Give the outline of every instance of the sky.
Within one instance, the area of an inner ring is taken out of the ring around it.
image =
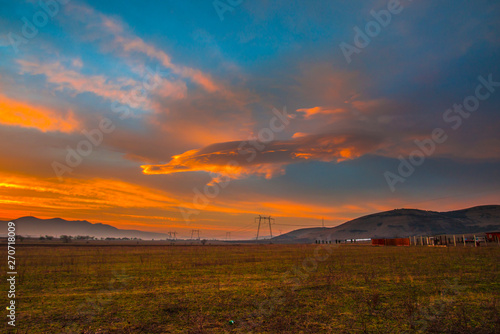
[[[360,1],[225,0],[215,1],[90,1],[78,0],[0,1],[0,219],[12,219],[29,215],[44,218],[84,219],[122,228],[161,232],[177,231],[179,237],[189,237],[192,229],[199,229],[202,238],[248,238],[256,237],[256,216],[274,216],[273,235],[304,227],[335,226],[359,216],[401,207],[445,211],[500,202],[500,1],[412,1],[408,0]]]

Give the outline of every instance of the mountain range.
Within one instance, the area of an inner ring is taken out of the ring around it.
[[[25,216],[11,221],[15,222],[17,235],[38,237],[48,235],[57,237],[61,235],[78,236],[91,236],[99,238],[103,237],[124,238],[138,238],[146,240],[149,239],[165,239],[169,236],[167,234],[134,230],[119,229],[110,225],[99,223],[91,223],[85,220],[70,221],[59,218],[45,219],[41,219],[30,216]],[[2,225],[2,231],[7,231],[7,225],[8,221],[0,221],[0,225]]]

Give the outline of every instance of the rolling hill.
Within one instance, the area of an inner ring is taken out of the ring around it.
[[[500,205],[488,205],[447,212],[440,212],[411,209],[398,209],[382,212],[361,217],[332,228],[309,228],[296,230],[274,238],[273,241],[286,243],[311,242],[318,240],[377,238],[386,238],[444,234],[458,234],[483,232],[500,230]]]

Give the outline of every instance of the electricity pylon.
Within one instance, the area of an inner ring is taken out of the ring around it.
[[[272,238],[272,231],[271,224],[272,220],[274,222],[275,219],[270,216],[263,216],[259,215],[259,217],[256,217],[255,220],[256,222],[258,218],[258,228],[257,233],[256,240],[258,240],[260,230],[261,222],[264,221],[264,224],[267,219],[269,226],[271,240]]]
[[[193,236],[197,234],[197,240],[200,240],[200,230],[192,230],[191,236],[191,240],[193,240]]]

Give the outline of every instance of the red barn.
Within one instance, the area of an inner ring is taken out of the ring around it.
[[[390,239],[372,239],[372,245],[381,246],[409,246],[410,242],[408,238],[392,238]]]
[[[372,245],[381,246],[385,246],[385,239],[372,239],[371,242],[372,240]]]
[[[489,242],[498,242],[500,239],[500,232],[488,232],[486,233],[486,237],[488,241]]]

